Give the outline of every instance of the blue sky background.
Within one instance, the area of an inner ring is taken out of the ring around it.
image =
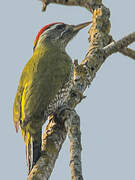
[[[88,96],[82,103],[77,106],[77,111],[81,119],[82,145],[83,149],[82,154],[83,173],[84,179],[95,180],[135,180],[135,61],[118,53],[108,58],[97,74],[89,89],[84,94]],[[60,5],[49,5],[45,13],[41,13],[41,4],[38,0],[20,1],[15,0],[13,1],[2,1],[0,8],[1,27],[0,30],[1,34],[0,43],[1,48],[0,59],[0,92],[1,121],[0,132],[1,146],[0,150],[1,158],[1,179],[25,180],[27,176],[25,157],[25,149],[23,140],[20,131],[17,135],[13,125],[12,116],[12,111],[13,103],[20,75],[26,63],[32,55],[32,49],[34,40],[37,33],[41,27],[51,22],[60,21],[71,24],[76,24],[91,20],[91,15],[86,9],[78,7],[67,7]],[[103,0],[104,4],[111,9],[111,24],[112,22],[111,33],[116,41],[117,40],[127,34],[135,30],[135,24],[134,20],[135,14],[134,10],[135,4],[134,0],[124,1],[113,1]],[[67,51],[72,58],[80,61],[84,58],[88,48],[88,28],[85,28],[70,42],[67,48]],[[69,149],[68,138],[63,146],[58,159],[56,163],[55,168],[50,179],[53,180],[61,179],[70,180],[69,158]],[[135,48],[133,44],[131,47]]]

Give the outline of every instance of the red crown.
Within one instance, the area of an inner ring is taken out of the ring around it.
[[[42,33],[50,27],[55,24],[64,24],[61,22],[57,22],[53,23],[46,25],[42,28],[41,28],[36,37],[34,43],[33,49],[35,49],[36,46],[39,38]]]

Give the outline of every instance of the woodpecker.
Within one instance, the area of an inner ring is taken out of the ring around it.
[[[13,118],[15,127],[17,133],[20,126],[22,135],[24,139],[26,151],[26,157],[28,169],[29,174],[34,165],[40,157],[41,151],[41,145],[42,127],[48,116],[54,114],[58,108],[62,106],[66,100],[73,85],[73,64],[71,59],[66,52],[65,48],[68,43],[79,31],[81,29],[89,25],[91,23],[89,22],[77,25],[70,25],[59,22],[55,23],[52,23],[43,27],[38,33],[34,42],[33,51],[33,55],[27,63],[24,68],[20,79],[16,95],[13,108]]]

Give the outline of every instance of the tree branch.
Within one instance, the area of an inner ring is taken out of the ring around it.
[[[126,56],[127,56],[135,60],[135,51],[129,48],[124,48],[120,50],[119,51],[119,52]]]
[[[72,178],[72,180],[82,180],[82,174],[81,159],[81,155],[80,130],[80,121],[79,117],[75,111],[70,109],[65,109],[57,112],[57,116],[53,117],[50,121],[44,133],[42,140],[43,144],[42,145],[42,154],[40,158],[37,162],[35,166],[34,166],[27,179],[28,180],[43,180],[43,179],[47,180],[50,176],[54,167],[55,162],[59,154],[59,152],[66,137],[67,131],[70,142],[70,156],[71,158],[70,163]],[[58,115],[59,119],[56,119]]]
[[[122,50],[122,49],[126,47],[135,41],[135,32],[132,33],[126,36],[119,40],[120,41],[110,43],[110,44],[103,48],[105,56],[107,57],[114,53],[115,53]],[[121,52],[127,53],[126,54],[128,53],[129,55],[129,51],[131,52],[131,50],[128,49],[128,51],[125,52],[125,50]],[[133,50],[132,53],[133,55]]]
[[[62,145],[66,138],[66,131],[65,127],[63,123],[65,121],[64,117],[65,118],[67,112],[65,110],[64,114],[59,115],[59,120],[53,119],[55,118],[51,119],[45,130],[42,140],[42,154],[41,156],[34,167],[33,168],[28,177],[27,180],[47,180],[50,176],[54,167],[55,162],[57,158]]]
[[[42,3],[42,11],[45,11],[47,7],[47,5],[49,5],[51,3],[66,5],[74,6],[78,6],[87,8],[88,10],[92,12],[96,7],[96,6],[101,5],[101,0],[40,0]]]
[[[81,155],[81,151],[82,149],[81,144],[81,140],[80,123],[80,119],[76,112],[74,111],[73,110],[71,115],[70,113],[70,118],[66,121],[65,122],[65,126],[67,130],[68,135],[70,143],[70,165],[72,180],[83,180],[82,173]]]

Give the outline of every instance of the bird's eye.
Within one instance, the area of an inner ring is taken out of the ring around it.
[[[61,30],[65,28],[65,24],[61,24],[56,26],[56,30]]]

